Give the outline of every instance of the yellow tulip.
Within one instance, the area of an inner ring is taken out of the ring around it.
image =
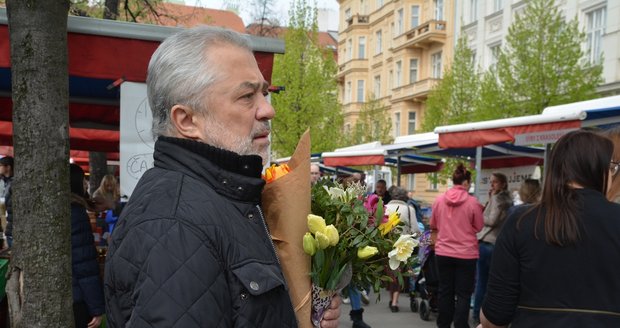
[[[366,246],[362,248],[358,248],[357,254],[358,258],[362,259],[366,259],[371,257],[378,253],[378,249],[376,247],[370,246]]]
[[[339,239],[339,233],[338,231],[333,224],[331,224],[326,227],[325,232],[329,240],[329,244],[330,246],[334,246],[338,243]]]
[[[308,232],[304,235],[303,240],[303,248],[305,252],[306,253],[311,256],[313,256],[316,252],[318,246],[317,242],[310,232]]]
[[[388,221],[379,225],[379,230],[381,231],[381,235],[383,236],[390,232],[400,221],[400,217],[398,212],[394,212],[389,215]]]
[[[326,234],[325,234],[321,232],[316,232],[315,235],[316,240],[318,243],[319,250],[320,249],[324,249],[328,247],[329,247],[330,243],[329,239]]]
[[[310,214],[309,214],[307,218],[309,231],[316,235],[317,231],[318,232],[324,233],[326,228],[326,224],[324,219],[321,217],[316,215]]]

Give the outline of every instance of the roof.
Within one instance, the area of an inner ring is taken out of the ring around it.
[[[207,8],[188,6],[165,2],[158,2],[156,11],[160,15],[156,17],[153,13],[142,19],[137,20],[142,23],[155,23],[159,25],[178,27],[193,27],[199,25],[206,25],[223,27],[231,29],[241,33],[245,33],[245,28],[242,19],[235,13],[231,11]]]
[[[251,35],[272,37],[275,38],[283,39],[285,34],[287,30],[287,27],[275,26],[265,24],[263,25],[256,23],[251,23],[246,28],[246,33]],[[334,32],[333,31],[329,32],[318,32],[317,36],[318,38],[318,42],[321,47],[329,49],[335,52],[337,49],[337,39],[333,36]]]

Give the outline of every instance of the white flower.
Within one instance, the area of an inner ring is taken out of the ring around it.
[[[388,253],[389,261],[389,265],[392,270],[396,270],[399,266],[401,262],[406,262],[410,258],[413,251],[416,246],[418,246],[418,241],[414,239],[412,235],[401,235],[398,240],[394,244],[393,250]]]
[[[324,187],[332,199],[339,199],[343,201],[345,201],[344,200],[346,193],[343,189],[335,187],[330,187],[324,186]]]

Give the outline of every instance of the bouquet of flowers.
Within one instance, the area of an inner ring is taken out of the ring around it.
[[[382,201],[375,195],[364,196],[364,187],[356,183],[346,187],[323,179],[311,189],[310,180],[310,140],[309,131],[305,132],[288,164],[273,165],[265,171],[264,178],[267,183],[263,191],[262,206],[267,224],[279,258],[300,327],[318,327],[324,312],[329,306],[334,295],[351,282],[362,289],[371,286],[378,292],[382,281],[392,281],[386,270],[388,265],[393,271],[409,260],[417,243],[410,235],[401,235],[400,220],[397,213],[386,217]],[[402,286],[402,277],[399,272],[395,272]]]
[[[411,256],[418,243],[411,235],[402,234],[402,224],[397,212],[386,216],[382,200],[375,194],[366,196],[362,185],[355,183],[345,186],[326,180],[322,180],[311,189],[312,201],[311,210],[312,214],[308,215],[308,231],[303,238],[303,250],[312,257],[310,276],[313,284],[312,322],[316,327],[334,295],[350,283],[363,290],[371,285],[377,293],[383,282],[390,282],[394,278],[388,275],[387,265],[392,270],[396,270],[400,267],[409,265],[414,260]],[[402,286],[403,279],[399,270],[394,273]]]

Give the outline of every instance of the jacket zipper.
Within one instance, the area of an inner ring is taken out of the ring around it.
[[[267,226],[265,220],[261,207],[258,205],[256,205],[257,208],[260,215],[261,221],[263,225],[264,229],[267,234],[269,240],[271,244],[277,263],[280,264],[279,258],[278,258],[276,249]]]

